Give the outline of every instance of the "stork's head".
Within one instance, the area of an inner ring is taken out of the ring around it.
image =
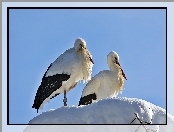
[[[115,51],[111,51],[107,56],[107,62],[110,69],[110,70],[114,71],[118,71],[120,69],[124,78],[126,79],[126,77],[123,71],[119,61],[119,57],[117,53]]]
[[[114,63],[115,64],[116,64],[120,66],[119,60],[119,56],[118,55],[115,51],[111,51],[107,56],[107,62],[110,69],[112,69]]]
[[[80,38],[76,39],[76,40],[74,44],[74,47],[77,53],[78,52],[83,50],[81,49],[86,49],[86,43],[84,39]]]

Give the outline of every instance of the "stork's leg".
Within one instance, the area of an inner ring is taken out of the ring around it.
[[[64,92],[64,96],[63,103],[64,101],[64,106],[67,106],[66,101],[67,103],[66,92],[65,90]]]

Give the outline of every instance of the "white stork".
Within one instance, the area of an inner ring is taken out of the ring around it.
[[[99,101],[100,99],[104,99],[109,97],[113,97],[117,95],[123,88],[124,84],[124,78],[127,80],[125,75],[123,71],[119,62],[119,58],[118,54],[114,51],[111,51],[107,56],[107,62],[110,70],[105,70],[101,71],[90,80],[87,84],[83,90],[82,95],[79,102],[79,106],[81,105],[85,105],[90,104],[93,102]]]
[[[32,108],[36,108],[38,113],[38,109],[42,109],[45,103],[49,102],[48,101],[61,93],[64,93],[64,98],[63,103],[64,101],[64,106],[67,106],[66,102],[67,102],[66,94],[73,88],[75,87],[77,83],[81,80],[83,80],[83,82],[88,82],[91,78],[92,68],[94,63],[92,59],[92,57],[90,53],[87,49],[85,40],[81,38],[77,38],[74,44],[74,47],[67,50],[62,54],[52,63],[50,65],[44,75],[42,79],[41,85],[39,87],[36,94]]]

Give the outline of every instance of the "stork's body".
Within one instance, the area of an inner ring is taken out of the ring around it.
[[[104,70],[100,72],[91,79],[88,83],[83,90],[81,98],[79,102],[79,105],[86,105],[96,101],[110,97],[114,97],[123,89],[124,83],[124,77],[126,80],[126,77],[123,71],[119,62],[119,57],[117,53],[113,51],[109,53],[107,57],[107,62],[110,70]]]
[[[90,53],[86,48],[86,42],[81,38],[77,38],[74,44],[74,47],[67,50],[62,54],[49,66],[42,79],[41,85],[39,87],[36,94],[33,106],[31,107],[37,109],[42,108],[44,104],[48,102],[48,101],[61,93],[64,93],[64,106],[66,106],[67,99],[66,96],[67,92],[68,92],[73,88],[74,88],[79,81],[82,80],[85,82],[89,81],[91,78],[92,68],[93,64],[92,57]]]

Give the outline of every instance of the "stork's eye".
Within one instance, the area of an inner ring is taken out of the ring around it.
[[[86,47],[82,44],[80,44],[81,48],[86,49]]]
[[[115,57],[115,60],[117,60],[117,57]]]

